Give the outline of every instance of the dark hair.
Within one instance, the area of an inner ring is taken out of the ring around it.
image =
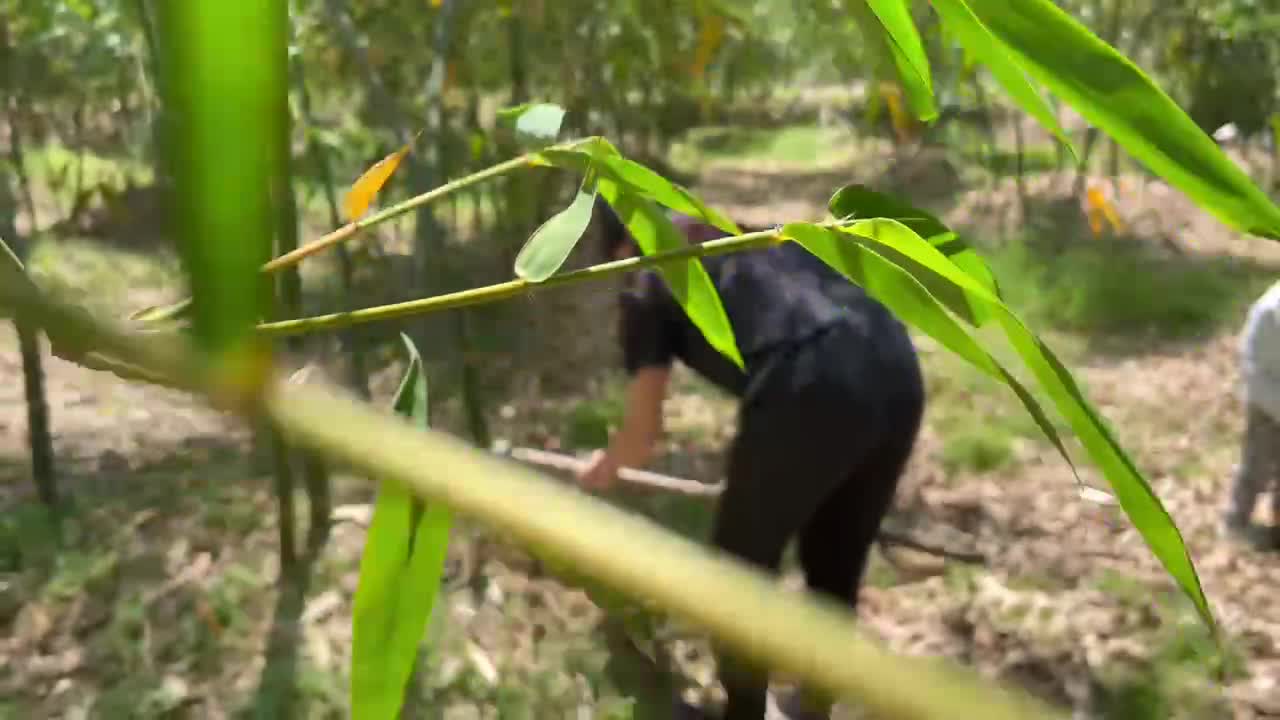
[[[596,196],[594,213],[600,220],[599,230],[600,246],[604,259],[611,260],[615,258],[619,249],[627,245],[638,252],[638,248],[622,220],[602,196]]]

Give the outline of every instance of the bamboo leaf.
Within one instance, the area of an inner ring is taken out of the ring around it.
[[[385,479],[380,484],[360,566],[360,578],[353,602],[353,625],[351,679],[352,717],[361,720],[395,720],[399,715],[407,685],[416,663],[418,649],[438,593],[448,544],[451,516],[447,509],[436,503],[426,506],[402,485]],[[427,384],[420,355],[409,337],[401,335],[410,359],[393,404],[394,412],[425,428],[428,424]]]
[[[397,169],[412,148],[410,143],[391,153],[376,163],[359,176],[345,196],[343,202],[343,209],[349,222],[354,222],[366,213],[377,195]]]
[[[1231,228],[1272,239],[1280,239],[1280,209],[1141,69],[1049,0],[964,0],[934,0],[935,8],[966,6],[987,31],[984,38],[962,38],[966,45],[977,42],[991,43],[1074,108],[1084,118],[1116,140],[1118,144]]]
[[[920,120],[927,122],[936,118],[938,114],[934,101],[929,61],[910,11],[908,0],[865,0],[885,31],[888,49],[911,106]]]
[[[1036,423],[1074,472],[1074,464],[1056,429],[1037,400],[1008,370],[976,342],[970,334],[946,312],[945,305],[932,295],[925,284],[887,257],[883,247],[874,247],[847,234],[807,224],[791,224],[782,228],[782,235],[797,242],[840,273],[865,289],[905,321],[912,324],[990,376],[1010,386]],[[915,267],[925,267],[925,263],[915,263]]]
[[[714,285],[700,261],[696,258],[662,267],[658,270],[675,298],[712,346],[741,368],[744,362],[738,350],[731,325]],[[669,218],[647,198],[625,190],[611,179],[601,177],[597,183],[598,191],[618,215],[645,254],[650,255],[687,246],[685,239]]]
[[[554,142],[561,129],[566,111],[560,106],[549,103],[525,103],[513,107],[499,110],[497,114],[499,123],[514,130],[518,138],[524,141],[541,145]]]
[[[693,59],[690,66],[690,72],[695,79],[702,79],[712,58],[721,45],[724,34],[726,22],[724,16],[713,11],[704,15],[701,21]]]
[[[1009,341],[1076,434],[1113,489],[1123,509],[1158,559],[1192,601],[1209,627],[1215,626],[1212,613],[1181,535],[1164,506],[1055,354],[996,296],[945,258],[936,248],[902,224],[892,220],[880,219],[859,222],[836,231],[810,226],[788,226],[782,231],[858,284],[863,286],[907,321],[939,340],[981,369],[1009,383],[1013,378],[983,352],[975,352],[971,337],[958,325],[947,324],[938,316],[942,305],[910,270],[927,268],[929,284],[952,283],[951,295],[964,294],[972,304],[985,304],[1004,330]],[[1010,384],[1062,454],[1070,460],[1052,428],[1029,395]],[[889,259],[894,256],[908,257],[915,262],[909,267],[899,267]]]
[[[742,234],[740,228],[728,217],[708,206],[689,190],[671,181],[644,165],[624,157],[609,143],[601,138],[594,138],[593,141],[574,148],[552,148],[542,151],[538,157],[541,162],[559,168],[583,172],[590,166],[602,177],[608,178],[633,193],[685,215],[698,218],[732,235]]]
[[[986,65],[991,73],[1013,99],[1065,145],[1073,157],[1077,156],[1068,136],[1058,121],[1053,110],[1037,90],[1028,80],[1016,59],[970,8],[964,0],[933,0],[932,5],[947,27],[964,46]]]
[[[589,173],[580,186],[571,204],[543,223],[527,241],[515,259],[515,271],[518,276],[532,282],[540,282],[551,276],[562,266],[590,223],[596,196],[595,184]]]
[[[837,218],[887,218],[897,220],[925,239],[956,265],[993,294],[1000,297],[997,281],[987,265],[972,247],[934,215],[891,196],[871,189],[865,185],[855,184],[843,187],[833,195],[828,205],[830,213]],[[930,283],[918,276],[939,299],[947,297],[944,301],[950,309],[974,326],[982,326],[991,317],[984,304],[971,304],[966,298],[949,296],[951,283]]]

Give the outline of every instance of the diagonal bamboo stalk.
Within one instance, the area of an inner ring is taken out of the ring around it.
[[[77,308],[45,299],[39,291],[19,283],[0,283],[0,306],[14,310],[21,319],[58,334],[76,337],[87,351],[99,351],[168,379],[217,405],[247,418],[266,416],[297,443],[370,478],[402,484],[427,501],[442,503],[460,514],[503,529],[514,539],[561,559],[606,585],[701,626],[735,653],[802,680],[817,691],[856,700],[873,713],[904,720],[980,717],[989,720],[1063,717],[1062,713],[1027,695],[986,684],[975,673],[929,659],[895,657],[863,637],[849,613],[833,603],[788,592],[763,573],[723,557],[647,521],[478,450],[441,432],[421,430],[331,388],[250,377],[248,382],[202,360],[176,339],[129,335]]]

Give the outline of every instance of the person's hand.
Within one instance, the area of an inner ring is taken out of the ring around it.
[[[597,450],[589,459],[587,464],[577,475],[577,481],[584,488],[591,491],[604,491],[610,489],[617,481],[618,465],[607,451]]]

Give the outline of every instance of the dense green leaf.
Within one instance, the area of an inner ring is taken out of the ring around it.
[[[929,62],[910,11],[910,3],[906,0],[865,0],[885,31],[888,48],[909,102],[919,119],[929,122],[939,115],[934,100]]]
[[[931,273],[927,283],[951,282],[955,293],[965,294],[971,303],[987,305],[1004,330],[1009,341],[1070,425],[1111,485],[1121,505],[1152,550],[1211,626],[1214,621],[1196,572],[1179,531],[1157,496],[1081,391],[1071,375],[1042,340],[1029,331],[1019,318],[995,295],[949,261],[935,247],[902,224],[892,220],[880,219],[859,222],[826,234],[813,232],[813,226],[783,228],[786,235],[796,239],[832,266],[865,287],[889,307],[987,373],[992,373],[994,363],[983,351],[975,352],[967,332],[958,343],[962,328],[942,323],[936,313],[921,310],[921,304],[938,307],[938,300],[926,290],[926,284],[912,277],[909,284],[899,278],[909,277],[908,269],[923,267]],[[896,267],[884,253],[886,249],[915,261],[909,268]],[[897,277],[896,284],[886,282],[876,272]],[[1041,413],[1037,406],[1027,405],[1033,416]],[[1061,452],[1066,453],[1055,435],[1050,435]],[[1041,421],[1042,430],[1051,431],[1052,426]]]
[[[1028,80],[1014,57],[1005,46],[998,41],[971,10],[964,0],[933,0],[932,4],[950,32],[959,39],[966,49],[982,61],[1001,85],[1017,103],[1063,143],[1074,156],[1075,150],[1051,107],[1037,90]],[[1006,2],[1005,6],[1011,8],[1015,6]]]
[[[560,131],[566,111],[558,105],[547,103],[526,103],[513,107],[499,110],[498,115],[499,122],[512,128],[520,139],[533,143],[540,144],[554,142]]]
[[[426,506],[399,483],[381,481],[360,565],[359,582],[353,602],[353,625],[351,679],[351,703],[353,719],[392,720],[398,717],[407,684],[417,659],[417,652],[437,596],[444,565],[451,522],[450,511],[436,503]],[[407,336],[401,335],[410,359],[394,401],[394,412],[423,427],[427,427],[427,385],[419,352]]]
[[[985,28],[984,37],[967,37],[964,42],[978,52],[974,43],[987,43],[1016,60],[1022,69],[1052,90],[1091,123],[1114,138],[1126,150],[1229,226],[1263,237],[1280,240],[1280,210],[1223,152],[1141,69],[1049,0],[963,0],[935,0],[934,6],[957,16],[965,5]]]
[[[675,298],[712,346],[740,367],[744,365],[734,338],[733,330],[715,287],[701,262],[697,258],[661,267],[660,272]],[[625,190],[611,179],[601,177],[598,181],[598,190],[618,215],[645,254],[649,255],[681,248],[687,245],[684,236],[668,217],[653,202],[642,196]]]
[[[181,2],[156,4],[163,68],[160,78],[167,111],[163,115],[168,164],[173,180],[171,204],[176,224],[174,229],[193,293],[192,324],[196,339],[207,349],[226,352],[251,342],[270,290],[257,268],[270,257],[274,217],[272,186],[280,182],[276,160],[288,140],[287,57],[288,16],[286,3]]]
[[[854,184],[842,188],[833,195],[828,205],[833,216],[840,218],[887,218],[899,221],[921,236],[993,294],[1000,297],[997,281],[987,265],[972,247],[931,213],[913,206],[892,196],[873,190],[864,185]],[[981,326],[991,317],[986,305],[970,303],[966,297],[953,297],[950,283],[934,283],[929,281],[930,276],[917,276],[933,294],[941,299],[954,311],[972,325]]]
[[[570,205],[550,218],[536,230],[522,248],[515,260],[515,271],[519,277],[534,282],[541,282],[556,272],[563,264],[591,222],[596,196],[595,184],[590,172],[583,181]]]

